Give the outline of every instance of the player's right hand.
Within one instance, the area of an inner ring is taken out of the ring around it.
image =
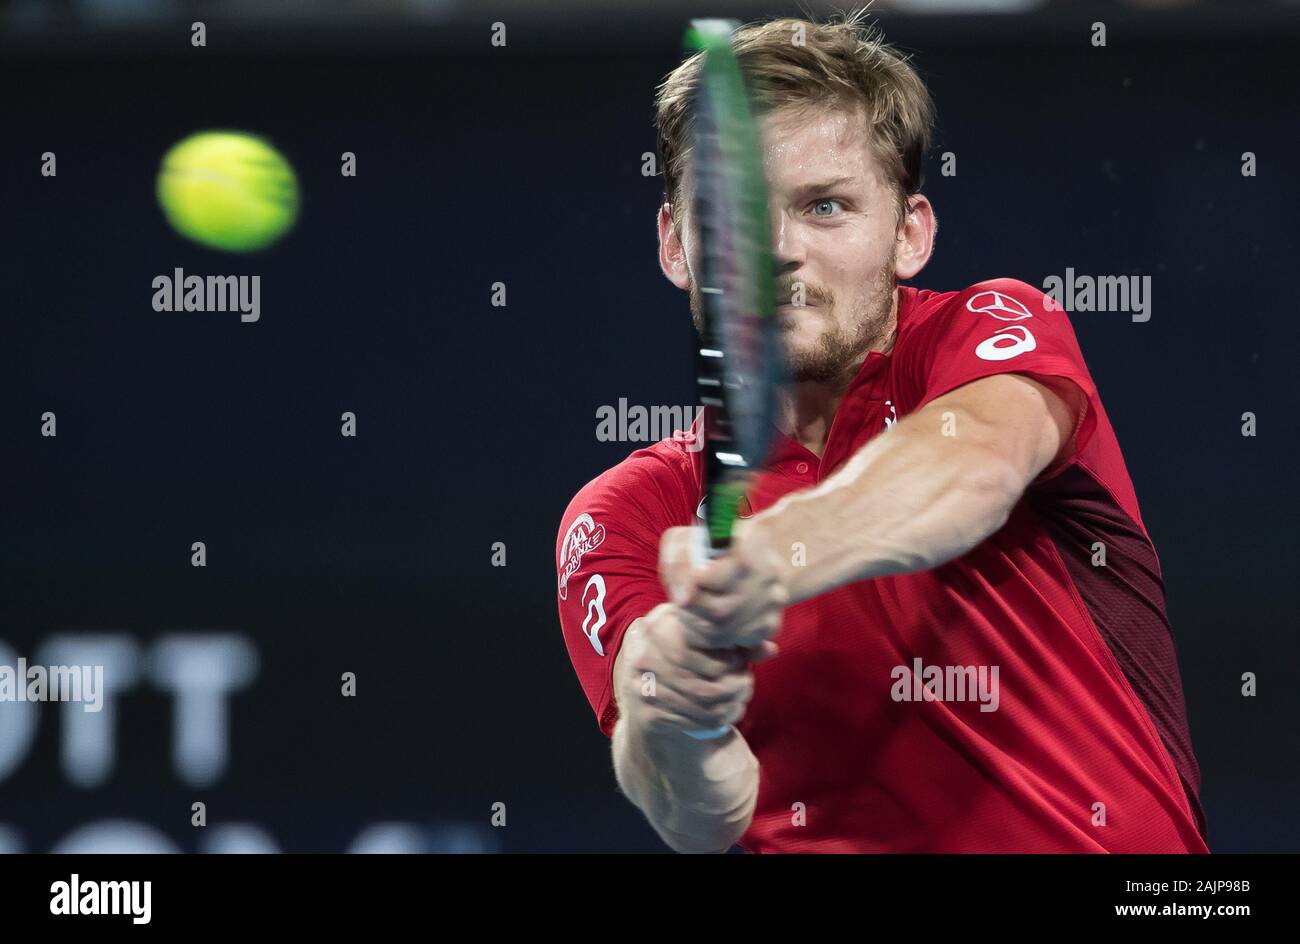
[[[700,648],[739,648],[760,651],[763,643],[772,639],[780,629],[782,610],[789,600],[789,593],[781,582],[779,562],[766,556],[756,547],[753,553],[739,554],[728,553],[715,559],[701,559],[701,530],[697,527],[674,527],[663,532],[660,548],[660,576],[672,599],[692,618],[686,627],[693,645]]]
[[[652,733],[689,732],[717,729],[740,721],[753,694],[754,682],[750,663],[764,660],[776,654],[776,643],[764,642],[748,655],[743,650],[698,648],[694,643],[702,631],[697,619],[671,603],[664,603],[633,623],[622,642],[615,670],[615,695],[622,717]]]

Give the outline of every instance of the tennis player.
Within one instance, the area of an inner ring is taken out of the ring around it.
[[[851,17],[824,25],[789,18],[746,26],[736,33],[737,56],[758,101],[778,278],[779,330],[791,377],[780,398],[780,436],[747,497],[751,509],[725,558],[697,563],[690,548],[702,496],[698,426],[637,452],[581,488],[563,517],[557,545],[559,611],[568,653],[612,751],[617,783],[669,846],[683,852],[884,852],[1207,852],[1199,784],[1158,561],[1113,431],[1068,320],[1038,289],[1001,278],[946,293],[900,285],[920,273],[933,251],[937,216],[918,186],[933,119],[929,92],[905,59]],[[690,91],[699,61],[693,56],[668,75],[656,98],[666,196],[658,218],[661,269],[701,312],[690,218]],[[710,740],[691,735],[721,726],[728,733]]]

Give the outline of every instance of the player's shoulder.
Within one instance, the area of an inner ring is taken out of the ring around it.
[[[1025,319],[1056,310],[1052,301],[1041,289],[1019,280],[1010,278],[995,278],[978,282],[959,290],[937,291],[922,289],[905,289],[910,293],[908,311],[899,331],[914,330],[948,320],[965,312],[990,315],[1008,321]]]
[[[639,501],[649,493],[659,489],[684,486],[692,477],[692,458],[694,439],[691,433],[678,431],[671,437],[634,451],[618,463],[599,474],[580,489],[577,496],[608,493]]]
[[[575,519],[583,515],[617,516],[629,523],[639,523],[648,529],[664,529],[675,524],[689,523],[699,488],[699,469],[700,423],[698,419],[691,428],[634,451],[618,463],[602,472],[580,488],[568,505],[560,529],[562,535]]]

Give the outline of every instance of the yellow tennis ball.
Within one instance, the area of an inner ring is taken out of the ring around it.
[[[164,156],[157,183],[158,200],[169,222],[181,235],[211,248],[234,252],[251,252],[268,246],[285,234],[295,222],[299,206],[299,190],[295,172],[283,156],[265,140],[247,133],[210,131],[193,134],[173,146]]]

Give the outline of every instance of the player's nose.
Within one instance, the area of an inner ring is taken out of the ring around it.
[[[778,209],[771,214],[772,251],[777,271],[796,268],[804,262],[804,248],[799,237],[798,227],[793,225],[785,212]]]

